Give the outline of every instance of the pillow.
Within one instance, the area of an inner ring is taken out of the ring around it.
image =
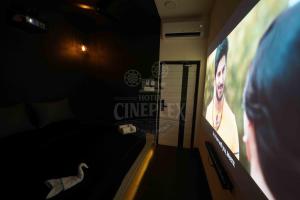
[[[56,122],[70,119],[74,119],[74,116],[71,110],[68,99],[64,99],[62,100],[49,102],[45,102],[33,103],[31,104],[33,111],[37,117],[37,121],[38,125],[40,128],[44,127],[49,124]]]
[[[5,107],[0,107],[0,138],[8,136],[16,133],[21,132],[32,130],[36,129],[35,128],[30,121],[29,116],[26,111],[26,109],[25,104],[16,104],[16,105]]]

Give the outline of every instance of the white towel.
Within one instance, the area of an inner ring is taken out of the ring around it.
[[[127,134],[136,133],[136,127],[132,124],[127,124],[123,125],[119,125],[119,132],[124,135]]]
[[[45,184],[51,189],[46,198],[47,199],[49,199],[57,195],[63,191],[68,189],[76,185],[81,182],[84,178],[83,166],[84,168],[88,168],[88,166],[84,163],[80,163],[78,167],[78,173],[76,176],[62,177],[63,178],[52,179],[45,181]]]

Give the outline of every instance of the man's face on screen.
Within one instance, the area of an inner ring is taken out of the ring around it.
[[[217,71],[215,77],[215,88],[217,100],[220,101],[222,100],[224,93],[225,78],[226,74],[226,59],[225,55],[223,55],[218,64]]]

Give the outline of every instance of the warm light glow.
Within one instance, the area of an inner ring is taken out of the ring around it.
[[[130,185],[126,195],[125,194],[124,200],[133,200],[135,196],[140,184],[145,173],[147,169],[152,157],[153,157],[154,150],[152,147],[147,153],[144,160],[143,161],[140,168],[138,170],[135,177],[134,178],[131,185]]]
[[[94,7],[91,6],[86,4],[77,4],[78,7],[83,9],[90,10],[94,10]]]
[[[85,45],[81,45],[81,51],[86,52],[87,51],[87,47]]]

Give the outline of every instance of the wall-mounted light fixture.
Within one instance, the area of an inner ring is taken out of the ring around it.
[[[78,6],[77,7],[87,10],[95,10],[95,8],[94,7],[87,4],[84,4],[80,3],[76,5]]]
[[[82,52],[86,52],[87,51],[87,47],[86,46],[82,44],[80,48]]]

